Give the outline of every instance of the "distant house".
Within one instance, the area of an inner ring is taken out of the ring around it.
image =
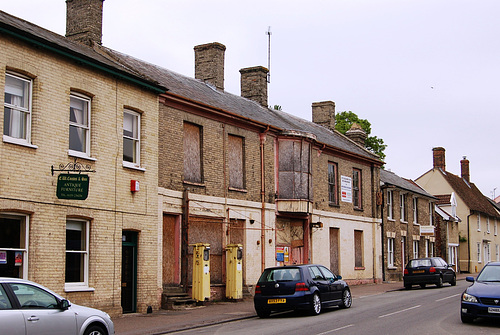
[[[435,206],[436,245],[436,255],[441,257],[448,262],[448,264],[452,265],[457,272],[458,268],[458,258],[459,236],[459,229],[458,224],[461,220],[456,214],[457,201],[454,192],[449,195],[437,195],[438,200]]]
[[[500,238],[498,234],[498,225],[500,221],[500,214],[493,204],[479,190],[470,180],[469,161],[465,158],[460,161],[461,167],[461,177],[446,170],[445,163],[445,149],[441,147],[433,148],[433,168],[415,180],[418,184],[431,193],[441,198],[446,196],[450,197],[453,192],[456,198],[456,216],[460,218],[459,227],[459,238],[458,271],[473,273],[480,271],[487,262],[500,259]]]
[[[400,177],[391,171],[381,170],[380,175],[381,189],[384,197],[382,213],[382,239],[384,260],[383,269],[385,280],[402,280],[404,267],[410,259],[435,255],[436,228],[433,221],[434,209],[434,203],[437,199],[412,181]]]

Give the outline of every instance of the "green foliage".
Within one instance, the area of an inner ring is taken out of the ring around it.
[[[279,105],[274,105],[273,108],[275,110],[282,111],[282,107]]]
[[[344,111],[336,114],[335,119],[335,129],[343,134],[345,134],[351,127],[353,123],[357,123],[367,134],[367,138],[365,142],[366,148],[374,153],[379,156],[381,160],[384,160],[386,156],[384,152],[385,148],[388,146],[384,144],[384,140],[375,136],[370,136],[371,130],[371,124],[368,120],[364,119],[360,119],[356,114],[351,111]]]

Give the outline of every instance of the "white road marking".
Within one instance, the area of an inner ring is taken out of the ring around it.
[[[393,315],[404,312],[410,310],[421,307],[421,305],[416,305],[418,306],[415,306],[405,309],[395,312],[379,316],[378,318],[382,318]]]
[[[319,333],[316,335],[322,335],[327,334],[341,330],[354,326],[355,325],[352,324],[348,325],[334,329],[331,330],[326,332]]]
[[[458,294],[457,294],[447,297],[436,300],[434,301],[438,302],[452,298],[462,295],[460,294],[462,293]]]

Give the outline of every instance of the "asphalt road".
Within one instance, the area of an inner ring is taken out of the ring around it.
[[[469,283],[460,280],[455,287],[447,285],[440,289],[430,286],[424,289],[415,287],[408,291],[404,290],[396,291],[354,299],[351,309],[342,309],[334,308],[325,310],[318,316],[304,316],[303,313],[293,312],[274,314],[269,318],[265,319],[254,318],[175,333],[180,334],[274,334],[292,335],[297,334],[334,335],[357,334],[383,335],[390,334],[420,335],[427,334],[487,334],[500,333],[500,322],[485,320],[477,320],[471,325],[462,323],[460,319],[460,296]]]

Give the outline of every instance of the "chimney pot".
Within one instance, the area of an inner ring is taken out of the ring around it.
[[[194,47],[195,55],[195,78],[201,80],[214,86],[218,89],[224,90],[224,60],[226,47],[222,44],[216,42],[200,45]]]
[[[442,171],[446,171],[445,166],[445,149],[442,147],[436,147],[432,149],[433,151],[433,167],[436,168],[440,168]]]
[[[466,159],[466,157],[465,155],[461,161],[460,160],[461,166],[461,177],[468,183],[470,183],[470,179],[469,164],[469,160]]]
[[[315,123],[334,131],[335,127],[335,103],[332,101],[324,101],[322,102],[314,102],[312,105],[312,121]]]
[[[66,37],[74,41],[90,46],[94,44],[102,45],[102,29],[103,7],[103,0],[66,0],[67,7],[66,28]]]
[[[248,99],[255,101],[264,107],[268,108],[268,98],[267,79],[267,75],[269,71],[267,68],[260,66],[255,67],[245,68],[240,70],[241,78],[241,96]]]

